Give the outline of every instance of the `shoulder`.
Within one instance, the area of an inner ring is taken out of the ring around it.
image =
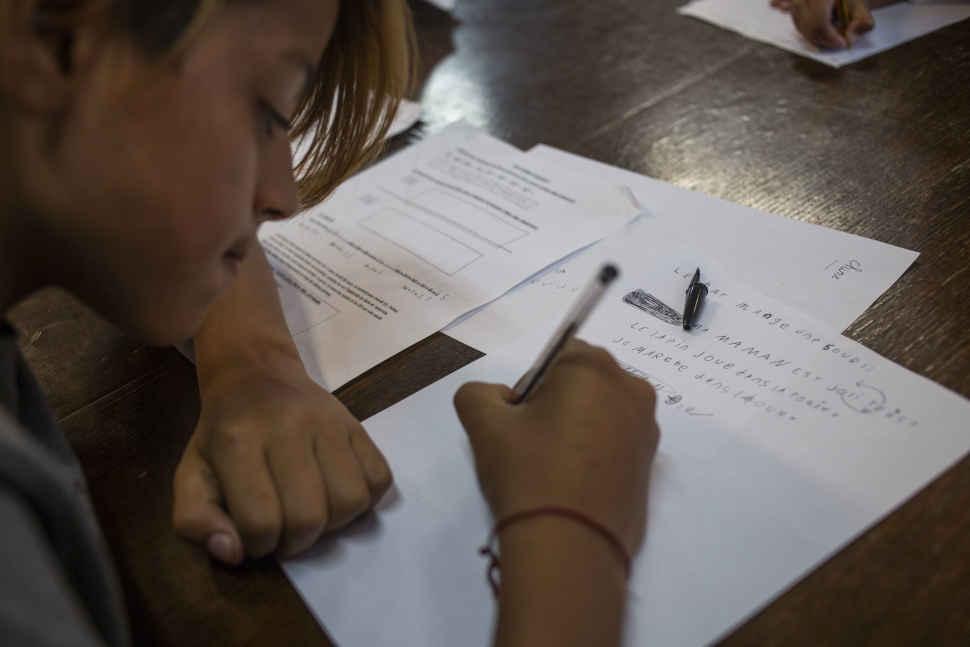
[[[4,601],[0,608],[0,635],[4,636],[4,644],[13,647],[29,645],[43,647],[48,645],[93,646],[101,644],[83,605],[68,582],[46,536],[41,523],[24,498],[0,481],[0,528],[4,529],[0,536],[0,598]]]

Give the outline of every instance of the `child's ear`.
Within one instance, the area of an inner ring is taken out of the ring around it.
[[[93,61],[98,40],[99,21],[93,16],[85,16],[79,10],[69,11],[58,8],[59,2],[48,0],[8,0],[6,8],[0,8],[0,99],[30,113],[49,113],[62,111],[75,94],[84,74]]]

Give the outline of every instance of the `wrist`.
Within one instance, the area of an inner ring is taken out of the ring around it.
[[[305,375],[305,370],[285,320],[272,271],[260,247],[252,252],[242,264],[238,278],[210,307],[204,322],[194,340],[197,370],[201,389],[204,391],[211,386],[250,378],[254,375],[268,375],[288,380]]]
[[[552,515],[544,515],[523,520],[503,529],[499,535],[500,561],[499,617],[495,643],[504,647],[550,645],[615,645],[620,643],[627,590],[625,567],[610,544],[594,530],[569,518]]]
[[[195,352],[197,373],[200,391],[204,397],[207,392],[219,390],[226,384],[234,384],[260,376],[285,381],[306,378],[306,372],[297,348],[290,337],[281,338],[271,335],[258,336],[243,343],[233,343],[227,340],[208,340],[201,334],[195,338]]]
[[[624,551],[594,528],[572,518],[555,514],[545,514],[524,519],[501,530],[497,536],[503,568],[514,568],[517,563],[534,563],[538,558],[562,567],[585,571],[587,576],[594,575],[600,576],[606,584],[625,590],[629,564]]]

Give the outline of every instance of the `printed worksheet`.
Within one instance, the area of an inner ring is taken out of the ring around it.
[[[685,242],[627,235],[597,246],[566,271],[587,279],[605,259],[619,264],[622,273],[579,336],[608,348],[627,370],[652,382],[658,394],[657,418],[663,433],[652,474],[646,539],[631,576],[626,645],[698,645],[712,642],[754,613],[968,452],[970,448],[969,402],[840,335],[837,330],[737,282],[713,265],[702,275],[710,294],[695,331],[683,332],[678,317],[685,288],[698,262],[697,251]],[[367,430],[390,462],[397,486],[375,512],[339,535],[326,538],[306,556],[284,563],[284,571],[337,644],[398,645],[488,644],[496,609],[485,576],[485,562],[476,554],[492,523],[478,490],[468,441],[453,410],[452,397],[459,385],[472,379],[513,384],[538,351],[549,329],[519,338],[365,422]],[[530,286],[535,295],[549,292],[544,287]],[[569,290],[566,280],[550,287]]]
[[[871,11],[876,25],[872,31],[859,37],[850,48],[842,50],[823,50],[812,44],[799,34],[788,14],[770,6],[768,0],[695,0],[678,9],[679,13],[697,18],[730,30],[757,41],[764,42],[833,67],[840,67],[863,59],[946,26],[970,18],[970,5],[964,2],[930,3],[897,2]]]
[[[700,267],[717,263],[733,277],[769,296],[801,310],[842,331],[895,282],[919,255],[915,251],[747,207],[540,144],[527,153],[533,160],[559,165],[569,172],[620,186],[642,214],[637,224],[638,236],[657,240],[689,238],[702,259]],[[519,334],[521,320],[514,307],[503,303],[510,295],[453,324],[446,333],[486,353],[498,348],[509,335]],[[562,267],[555,267],[531,281],[550,287],[563,283]]]
[[[494,299],[553,262],[616,231],[636,215],[636,210],[616,187],[575,176],[557,166],[531,160],[524,153],[469,126],[457,124],[350,179],[321,204],[285,222],[264,224],[259,237],[275,274],[288,324],[310,374],[327,388],[334,389],[470,311]]]

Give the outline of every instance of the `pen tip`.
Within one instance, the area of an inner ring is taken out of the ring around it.
[[[619,273],[617,266],[611,263],[607,263],[600,269],[600,282],[604,284],[609,284],[618,277]]]

